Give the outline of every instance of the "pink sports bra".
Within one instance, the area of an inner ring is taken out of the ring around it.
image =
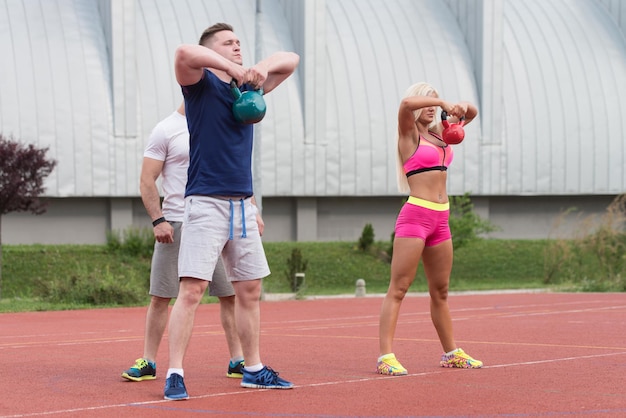
[[[438,170],[439,171],[446,171],[453,158],[453,154],[452,147],[447,145],[443,146],[437,146],[426,141],[424,145],[420,147],[422,136],[420,135],[417,148],[413,154],[403,165],[404,171],[407,177],[421,172]],[[439,139],[442,139],[438,134],[431,132],[429,133]]]

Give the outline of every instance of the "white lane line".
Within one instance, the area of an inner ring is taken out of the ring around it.
[[[136,406],[151,405],[175,402],[166,400],[156,400],[152,401],[147,401],[79,408],[39,412],[23,414],[0,416],[0,418],[18,418],[42,416],[72,413],[118,408],[125,408]],[[404,376],[384,376],[376,375],[369,377],[355,379],[314,383],[301,385],[296,385],[294,389],[298,389],[347,384],[360,383],[384,379],[406,379],[410,377],[415,377],[430,376],[447,372],[443,369],[439,371],[435,371],[409,374]],[[612,356],[619,355],[626,355],[626,351],[623,352],[560,358],[533,361],[484,366],[483,369],[512,367],[569,361]],[[201,399],[250,393],[250,389],[241,391],[214,393],[190,397],[190,399]],[[261,391],[273,390],[271,389],[262,389]]]

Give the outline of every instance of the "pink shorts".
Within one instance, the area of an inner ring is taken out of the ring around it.
[[[408,200],[402,208],[398,216],[395,227],[395,238],[419,238],[423,240],[426,246],[433,246],[452,238],[448,222],[449,218],[449,203],[439,204],[410,196]]]

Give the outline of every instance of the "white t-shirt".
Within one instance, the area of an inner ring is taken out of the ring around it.
[[[164,198],[162,205],[163,216],[169,221],[183,221],[184,211],[184,195],[186,186],[189,161],[189,134],[186,117],[175,111],[156,125],[149,136],[148,142],[143,156],[164,162],[161,178],[161,186]]]

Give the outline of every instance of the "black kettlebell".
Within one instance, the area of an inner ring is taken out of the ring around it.
[[[266,111],[266,104],[263,95],[263,89],[241,92],[237,85],[237,82],[233,79],[230,84],[232,93],[235,99],[232,108],[233,115],[238,122],[246,124],[253,124],[259,122],[264,118]]]

